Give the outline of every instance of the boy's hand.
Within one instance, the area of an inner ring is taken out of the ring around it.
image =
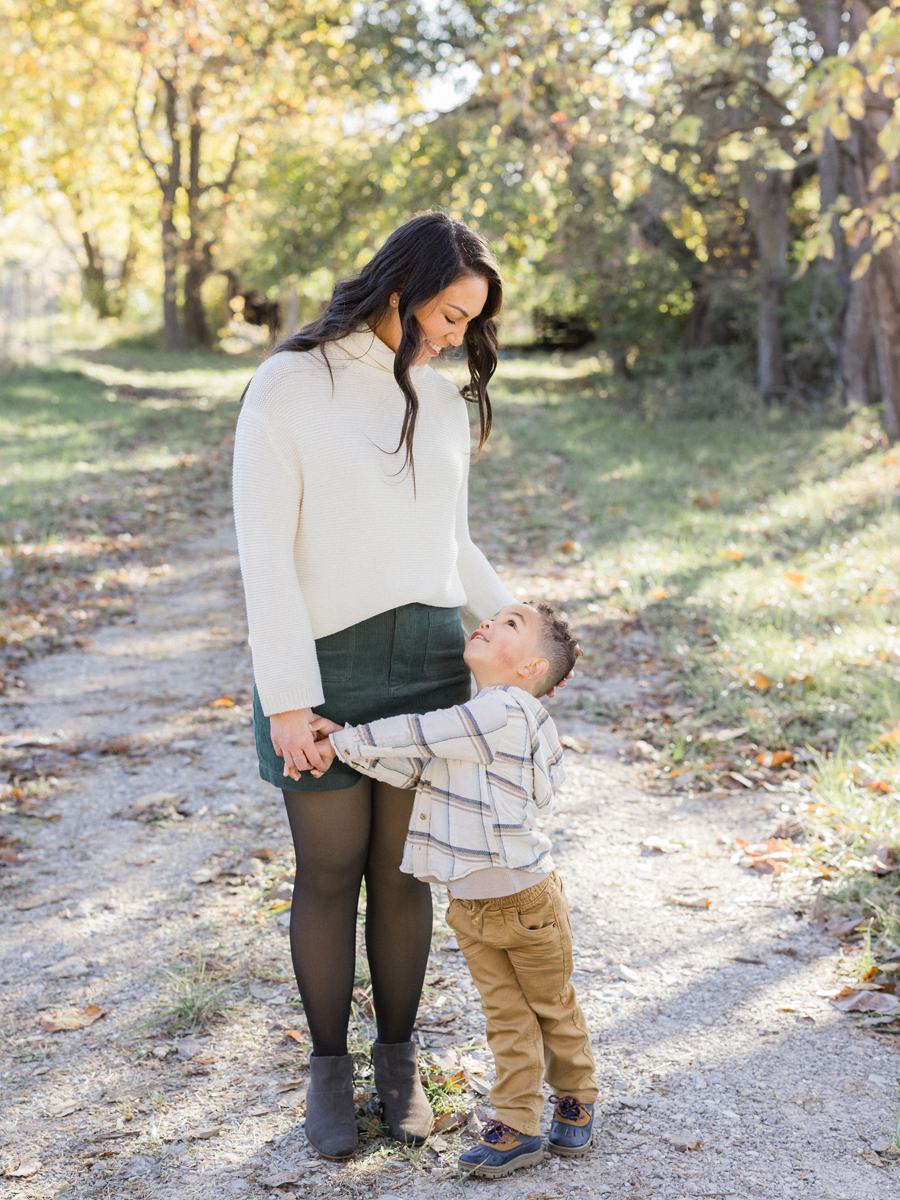
[[[330,766],[334,759],[335,755],[335,750],[333,745],[325,734],[324,740],[318,740],[316,746],[325,765],[323,770],[311,769],[311,773],[314,778],[320,778]],[[333,727],[332,732],[336,729],[340,729],[340,726],[334,726],[334,722],[325,722]]]
[[[331,733],[339,732],[344,728],[340,725],[326,718],[319,716],[310,722],[310,730],[315,733],[317,743],[327,739]],[[317,748],[322,749],[318,745]]]
[[[568,680],[572,679],[574,675],[574,669],[568,673],[565,678],[558,683],[555,687],[549,690],[546,694],[549,698],[555,695],[556,688],[564,688],[567,684]],[[580,647],[576,646],[577,657],[582,657],[584,654]]]

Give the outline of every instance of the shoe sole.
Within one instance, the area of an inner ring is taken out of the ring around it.
[[[471,1173],[479,1177],[493,1179],[504,1177],[520,1169],[538,1164],[543,1161],[544,1156],[543,1147],[533,1152],[519,1156],[502,1166],[475,1166]],[[466,1167],[461,1168],[466,1171]]]
[[[592,1137],[583,1147],[571,1147],[563,1146],[548,1142],[548,1149],[551,1154],[561,1157],[572,1158],[582,1157],[588,1154],[592,1148]]]

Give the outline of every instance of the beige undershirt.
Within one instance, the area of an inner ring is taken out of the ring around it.
[[[547,878],[548,872],[529,873],[508,868],[495,867],[477,871],[451,883],[431,878],[424,881],[442,886],[447,886],[450,896],[455,899],[483,900],[514,895],[538,884]]]

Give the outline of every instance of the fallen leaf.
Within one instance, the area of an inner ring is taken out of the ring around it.
[[[211,702],[209,706],[215,708],[228,708],[235,707],[235,702],[230,696],[223,696]]]
[[[433,1128],[433,1132],[436,1134],[447,1132],[460,1128],[468,1121],[468,1114],[462,1110],[446,1113],[435,1120]]]
[[[224,1127],[220,1125],[215,1126],[201,1127],[190,1129],[178,1135],[179,1140],[183,1139],[192,1140],[207,1140],[217,1136],[222,1132]]]
[[[702,1143],[699,1139],[686,1136],[687,1135],[674,1135],[665,1139],[673,1150],[680,1152],[698,1151],[702,1148]]]
[[[801,677],[790,675],[785,678],[785,683],[789,685],[804,684],[812,685],[816,682],[814,677],[808,674]]]
[[[81,957],[69,956],[51,966],[44,969],[43,974],[49,979],[59,979],[78,978],[90,974],[90,969]]]
[[[694,496],[691,502],[693,506],[702,509],[709,509],[718,505],[721,499],[719,491],[713,489],[710,493],[709,498],[700,495]]]
[[[731,778],[746,788],[753,789],[755,786],[753,782],[741,773],[735,771],[731,771],[726,774]]]
[[[749,727],[737,727],[739,728],[723,729],[712,734],[713,740],[720,742],[724,742],[733,740],[749,732]]]
[[[864,786],[870,790],[888,794],[893,790],[891,782],[883,780],[866,780]]]
[[[466,1082],[468,1087],[480,1095],[484,1096],[488,1096],[491,1090],[491,1086],[477,1076],[469,1072],[466,1072]]]
[[[607,514],[612,515],[621,515],[624,510],[621,506],[617,505],[607,505],[606,510]]]
[[[40,1026],[46,1032],[74,1031],[91,1025],[103,1016],[107,1010],[102,1009],[96,1005],[89,1005],[83,1009],[73,1007],[59,1010],[49,1013],[40,1019]]]
[[[276,1086],[276,1092],[281,1093],[291,1092],[308,1086],[308,1080],[299,1078],[285,1081]]]
[[[771,685],[771,680],[763,673],[759,671],[751,672],[753,685],[758,690],[762,691],[768,689]]]
[[[220,867],[211,867],[207,868],[202,868],[197,871],[191,873],[189,877],[192,881],[198,884],[204,884],[213,882],[221,875],[222,871]]]
[[[84,1108],[85,1104],[79,1101],[67,1102],[48,1109],[47,1115],[51,1118],[60,1118],[68,1116]]]
[[[667,840],[662,838],[648,838],[641,843],[642,846],[658,853],[668,854],[680,851],[683,847],[679,844]]]
[[[36,1159],[27,1159],[25,1160],[19,1160],[17,1166],[5,1169],[5,1176],[13,1178],[28,1178],[38,1173],[42,1167],[41,1161]]]
[[[563,734],[559,740],[562,747],[573,750],[580,754],[585,754],[591,752],[591,744],[587,739],[573,735],[567,734]]]
[[[647,595],[647,601],[658,601],[667,598],[669,594],[665,588],[660,586],[651,590]]]
[[[188,1061],[197,1055],[200,1054],[203,1048],[199,1041],[194,1037],[190,1035],[173,1041],[173,1047],[179,1058],[183,1061]]]
[[[270,1188],[278,1188],[302,1182],[305,1176],[303,1172],[297,1171],[287,1171],[270,1176],[259,1181],[263,1187]]]
[[[572,552],[579,549],[579,545],[574,539],[567,539],[564,543],[560,545],[559,550],[562,552]]]
[[[305,1044],[308,1039],[295,1029],[285,1031],[284,1036],[298,1043]]]
[[[60,740],[58,737],[38,735],[27,733],[19,735],[14,735],[0,738],[0,743],[9,749],[30,748],[46,748],[59,744]]]
[[[880,991],[855,990],[846,995],[833,999],[829,1002],[843,1012],[870,1011],[882,1014],[892,1015],[900,1009],[900,999],[891,994]]]
[[[865,1150],[859,1152],[862,1158],[871,1165],[884,1169],[888,1165],[886,1161],[881,1158],[877,1153],[871,1150]]]
[[[806,574],[790,570],[784,572],[782,578],[794,586],[799,588],[806,581]]]
[[[828,921],[825,927],[826,931],[836,936],[843,936],[854,931],[859,925],[865,922],[866,918],[860,913],[855,913],[848,917],[836,917]]]
[[[664,893],[662,898],[665,903],[685,907],[697,909],[707,909],[711,907],[713,901],[709,898],[703,898],[696,900],[684,900],[667,896]]]
[[[129,819],[135,820],[147,824],[157,821],[183,817],[187,813],[181,810],[184,803],[184,797],[178,793],[161,791],[144,795],[136,799],[124,815]]]
[[[769,768],[776,768],[783,765],[794,762],[794,755],[789,751],[784,751],[771,752],[767,751],[757,754],[756,759],[763,766]]]
[[[743,558],[743,554],[738,550],[732,548],[727,550],[725,553],[726,558],[736,561],[741,561]]]

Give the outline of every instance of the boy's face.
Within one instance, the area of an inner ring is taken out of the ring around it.
[[[542,616],[527,604],[512,604],[501,609],[494,618],[484,621],[468,638],[463,656],[480,687],[495,685],[513,685],[531,691],[535,681],[543,677],[550,665],[540,650],[544,624]]]

